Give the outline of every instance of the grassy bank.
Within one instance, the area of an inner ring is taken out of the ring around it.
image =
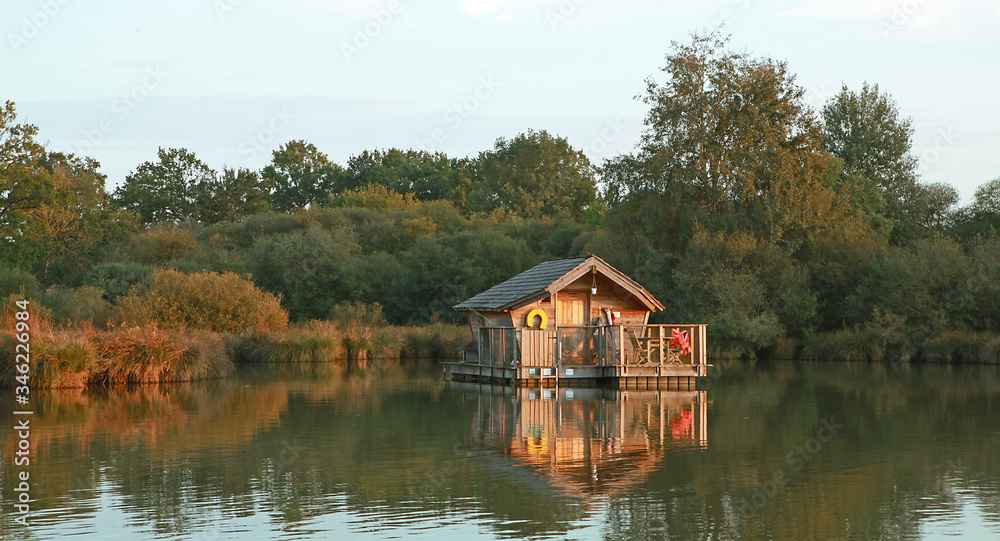
[[[92,386],[163,383],[218,378],[232,375],[239,364],[321,363],[333,366],[362,365],[371,360],[402,362],[418,358],[450,358],[467,338],[467,330],[463,327],[435,324],[424,327],[392,327],[345,330],[330,322],[316,321],[278,331],[237,335],[187,329],[165,330],[154,325],[124,326],[103,330],[87,325],[60,327],[35,319],[30,345],[30,387],[35,388],[76,388]],[[5,334],[0,337],[0,387],[11,388],[21,384],[16,381],[15,342],[11,336]]]
[[[851,361],[873,362],[894,361],[933,363],[1000,364],[1000,336],[992,333],[967,331],[946,331],[933,336],[916,339],[896,330],[877,327],[862,327],[825,333],[818,333],[797,340],[783,339],[774,346],[758,351],[749,346],[736,344],[716,343],[709,337],[708,359],[712,361],[761,358],[774,360]]]
[[[468,329],[462,326],[448,325],[437,323],[425,326],[382,326],[378,327],[358,326],[342,326],[326,321],[313,321],[300,326],[293,326],[284,331],[267,333],[249,333],[231,338],[230,347],[233,358],[237,363],[270,364],[281,363],[344,362],[362,364],[370,360],[405,361],[420,358],[431,358],[442,359],[455,357],[457,349],[468,340]]]

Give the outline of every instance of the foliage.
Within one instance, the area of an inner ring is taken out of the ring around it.
[[[52,310],[51,318],[54,323],[70,325],[86,322],[98,327],[105,327],[112,316],[112,305],[104,298],[102,289],[91,286],[83,286],[79,288],[66,290],[53,290],[46,292],[43,303]]]
[[[21,296],[31,299],[40,299],[42,290],[39,281],[30,273],[23,270],[0,267],[0,298],[6,299],[12,295]]]
[[[787,330],[805,327],[816,312],[816,297],[808,288],[808,275],[782,248],[746,233],[729,235],[698,230],[690,243],[687,252],[675,270],[679,311],[687,320],[708,322],[716,340],[747,344],[755,350],[773,345]]]
[[[147,277],[156,267],[150,265],[138,263],[101,263],[91,268],[82,280],[85,285],[93,286],[101,290],[104,298],[113,303],[121,296],[128,292],[132,287]]]
[[[478,160],[476,182],[469,196],[471,210],[487,211],[495,209],[502,209],[516,216],[534,218],[564,212],[579,218],[596,200],[596,171],[582,151],[573,148],[565,138],[550,135],[545,130],[537,132],[530,130],[509,140],[500,137],[492,150],[481,153]]]
[[[855,198],[855,203],[869,214],[883,214],[894,223],[894,237],[898,239],[914,237],[921,217],[914,204],[921,194],[917,181],[917,158],[911,154],[913,128],[909,118],[900,118],[896,105],[888,95],[879,93],[878,85],[864,83],[860,92],[852,92],[846,86],[823,107],[824,134],[823,147],[845,162],[840,181],[863,193],[872,195],[870,199],[862,202]]]
[[[251,282],[231,273],[198,273],[186,274],[173,270],[156,270],[137,285],[124,297],[118,301],[119,317],[123,323],[134,326],[156,324],[167,329],[202,329],[225,333],[241,333],[253,330],[264,332],[284,329],[288,322],[287,312],[280,306],[279,299],[270,293],[259,290]]]
[[[37,127],[18,122],[12,102],[0,107],[0,295],[23,291],[57,322],[99,334],[110,310],[129,325],[162,329],[205,328],[241,334],[247,359],[406,357],[411,350],[448,354],[461,318],[451,306],[544,260],[595,253],[644,285],[667,306],[653,321],[686,319],[710,323],[712,353],[726,357],[792,356],[797,349],[809,358],[964,360],[993,358],[989,337],[1000,329],[1000,177],[982,185],[969,205],[956,209],[959,193],[948,184],[921,184],[912,152],[912,126],[889,95],[866,83],[856,92],[845,87],[819,110],[809,106],[787,63],[729,49],[729,39],[715,31],[672,46],[661,73],[647,80],[641,99],[649,108],[637,149],[595,166],[565,138],[530,129],[470,158],[396,148],[361,151],[341,166],[303,139],[285,142],[261,171],[225,168],[218,174],[187,149],[158,149],[157,159],[138,165],[110,197],[99,164],[91,158],[51,152],[36,142]],[[51,367],[104,362],[94,339],[70,334],[53,341]],[[149,368],[150,373],[114,376],[121,381],[153,380],[174,369]],[[302,323],[286,336],[278,332],[290,319]]]
[[[458,203],[460,190],[466,182],[469,174],[467,164],[461,160],[452,160],[442,153],[430,153],[423,151],[394,149],[365,151],[349,159],[347,168],[341,176],[335,192],[344,193],[372,185],[378,185],[390,191],[422,201],[441,200],[454,200]]]
[[[281,296],[283,305],[300,321],[325,317],[336,302],[351,298],[361,278],[358,273],[359,269],[358,246],[348,231],[338,229],[328,230],[314,223],[305,228],[282,234],[265,237],[255,242],[248,265],[256,283],[265,289]]]
[[[264,185],[272,190],[270,195],[271,205],[275,210],[286,211],[303,208],[312,204],[325,204],[330,192],[335,188],[341,168],[330,161],[325,154],[317,150],[315,146],[302,140],[294,140],[283,145],[277,150],[273,152],[271,164],[265,167],[261,173]]]
[[[202,201],[199,196],[204,186],[214,181],[215,173],[191,152],[182,148],[165,149],[161,147],[158,151],[158,161],[149,161],[141,164],[125,178],[125,182],[114,191],[115,201],[123,208],[136,214],[140,223],[146,225],[157,223],[179,223],[185,220],[196,218],[201,211],[199,205]]]

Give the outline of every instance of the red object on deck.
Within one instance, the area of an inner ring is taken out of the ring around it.
[[[687,330],[682,331],[675,328],[670,330],[672,336],[669,342],[669,348],[673,350],[680,349],[679,355],[684,355],[690,353],[691,349]]]

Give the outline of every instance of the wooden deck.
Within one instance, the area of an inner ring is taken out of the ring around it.
[[[478,355],[470,355],[465,362],[450,362],[443,365],[445,379],[449,380],[543,387],[569,386],[582,387],[606,386],[621,389],[657,389],[696,390],[707,374],[705,324],[653,325],[573,326],[549,330],[516,329],[511,327],[480,328]],[[684,354],[671,344],[670,338],[674,329],[688,333],[691,350]]]

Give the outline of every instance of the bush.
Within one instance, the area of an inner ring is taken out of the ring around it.
[[[190,230],[163,226],[147,230],[132,237],[127,245],[128,255],[136,262],[148,264],[161,264],[171,260],[180,258],[198,245],[194,235]]]
[[[125,294],[133,287],[151,274],[157,268],[152,265],[133,263],[104,263],[93,267],[84,277],[83,284],[96,287],[103,291],[104,298],[113,303],[120,297]]]
[[[33,299],[39,299],[42,293],[40,284],[33,274],[22,270],[0,267],[0,298],[6,298],[13,294],[22,295],[26,298]]]
[[[130,325],[145,325],[154,324],[167,329],[193,328],[228,333],[242,333],[250,331],[266,332],[286,329],[288,322],[288,315],[274,295],[259,290],[249,281],[231,273],[198,273],[186,274],[173,270],[158,270],[132,289],[119,303],[119,317],[121,321]]]
[[[339,328],[344,329],[355,327],[376,327],[387,326],[388,322],[383,313],[381,304],[376,302],[368,304],[355,301],[347,301],[336,305],[331,309],[328,319],[336,324]]]
[[[111,317],[112,305],[104,298],[101,290],[92,286],[84,286],[76,289],[47,292],[43,301],[45,305],[52,309],[52,321],[57,324],[71,324],[85,322],[89,322],[97,326],[105,327]]]

